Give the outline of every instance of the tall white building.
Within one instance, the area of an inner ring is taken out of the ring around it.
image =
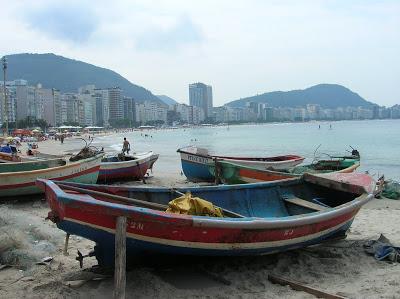
[[[167,121],[167,111],[168,111],[167,107],[151,101],[146,101],[142,103],[135,103],[135,118],[136,122],[138,122],[142,124],[146,124],[148,122],[159,121],[163,121],[165,124]]]
[[[198,82],[200,83],[194,83],[189,85],[189,102],[191,106],[199,107],[203,109],[205,117],[206,118],[212,117],[213,101],[212,91],[212,87],[203,83]]]
[[[110,114],[109,109],[109,94],[107,89],[95,89],[94,92],[94,97],[96,104],[95,103],[96,116],[96,120],[95,124],[99,126],[108,127],[109,125]]]

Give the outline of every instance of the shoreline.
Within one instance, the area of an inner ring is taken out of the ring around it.
[[[363,244],[369,240],[376,240],[382,232],[395,245],[400,245],[400,201],[384,199],[375,199],[364,206],[356,216],[347,238],[343,240],[266,256],[207,258],[185,258],[162,260],[153,259],[141,260],[127,275],[126,293],[128,297],[143,298],[215,298],[277,298],[313,298],[311,295],[269,282],[266,276],[273,274],[300,281],[327,292],[351,298],[392,298],[400,296],[400,264],[377,261],[363,251]],[[0,297],[15,298],[111,298],[113,293],[113,278],[88,271],[97,261],[93,258],[85,259],[82,270],[75,258],[78,249],[85,255],[95,246],[93,242],[77,236],[71,236],[67,257],[62,254],[65,233],[57,228],[55,224],[45,220],[49,209],[42,195],[33,201],[14,201],[0,204],[0,252],[3,262],[14,265],[0,270]],[[185,177],[173,172],[163,171],[156,163],[153,174],[147,181],[148,186],[188,186]],[[62,143],[50,140],[39,143],[39,151],[44,153],[61,154],[79,150],[85,144],[78,138],[68,138]],[[34,264],[47,256],[52,256],[52,261],[43,265]],[[143,182],[128,182],[132,185],[143,186]]]

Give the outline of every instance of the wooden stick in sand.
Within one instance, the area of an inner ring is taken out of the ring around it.
[[[70,234],[68,232],[66,235],[64,247],[63,251],[63,255],[66,256],[68,255],[68,246]]]
[[[114,282],[114,299],[125,299],[126,283],[126,236],[127,218],[124,216],[120,216],[116,219],[115,242],[115,259]]]
[[[280,276],[270,274],[269,273],[268,278],[272,283],[276,283],[285,286],[285,285],[289,285],[292,289],[299,291],[303,291],[313,295],[319,298],[334,299],[345,299],[345,297],[340,296],[333,294],[328,293],[309,286],[307,286],[296,281],[287,279]]]

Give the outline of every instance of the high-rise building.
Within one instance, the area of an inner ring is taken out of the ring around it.
[[[212,117],[213,100],[212,91],[212,87],[208,85],[201,83],[194,83],[189,85],[189,101],[191,106],[199,107],[203,109],[205,118],[208,119],[206,118]]]
[[[109,125],[110,114],[109,109],[109,93],[107,89],[95,89],[94,92],[94,97],[96,102],[95,106],[96,114],[96,120],[95,124],[98,126],[108,127]]]
[[[43,93],[43,101],[44,107],[43,112],[43,117],[47,122],[48,123],[53,126],[57,126],[62,124],[61,117],[61,98],[60,91],[55,89],[46,89]]]
[[[14,81],[10,81],[6,83],[7,108],[8,116],[7,118],[8,122],[15,122],[16,120],[16,92],[15,88]],[[4,95],[3,82],[1,82],[0,85],[1,88],[0,93],[0,123],[4,123],[5,119],[3,120],[6,108],[5,103]]]
[[[16,102],[17,110],[16,117],[17,115],[17,120],[22,120],[29,116],[30,117],[36,117],[35,96],[35,87],[26,85],[17,85],[16,88],[16,97],[17,101]]]
[[[131,124],[135,121],[135,103],[133,98],[128,97],[124,97],[123,100],[123,119],[130,120]]]
[[[116,88],[108,88],[109,100],[109,118],[113,120],[118,120],[123,119],[123,103],[122,90],[118,87],[114,87]]]

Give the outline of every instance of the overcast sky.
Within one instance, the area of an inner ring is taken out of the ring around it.
[[[0,0],[0,55],[19,53],[53,53],[111,69],[119,73],[132,82],[150,90],[155,94],[165,94],[183,102],[188,102],[188,84],[199,81],[212,85],[214,94],[214,105],[221,105],[228,101],[269,91],[301,89],[320,83],[335,83],[344,85],[368,100],[384,105],[400,104],[400,1],[345,0],[339,1],[262,1],[187,0],[177,1],[117,1],[59,1],[51,0],[19,1]]]

